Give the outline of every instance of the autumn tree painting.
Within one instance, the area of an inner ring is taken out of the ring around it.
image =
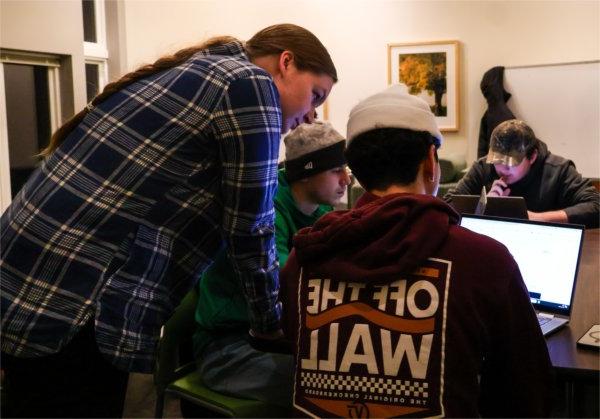
[[[446,52],[436,52],[433,53],[399,54],[399,80],[407,85],[411,94],[419,94],[425,91],[434,97],[434,104],[431,111],[437,116],[447,116],[447,108],[442,104],[442,99],[447,90],[446,61]]]

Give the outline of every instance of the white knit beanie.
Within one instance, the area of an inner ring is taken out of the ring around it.
[[[301,124],[288,134],[284,139],[286,150],[286,158],[285,162],[286,176],[290,182],[308,177],[333,168],[346,164],[344,153],[345,147],[345,138],[328,122],[315,121],[313,124]]]
[[[361,101],[351,110],[347,126],[347,134],[348,142],[363,133],[374,129],[385,128],[402,128],[417,131],[426,131],[438,140],[440,147],[443,138],[428,104],[423,100],[408,93],[407,87],[403,84],[395,84],[378,93],[371,96]]]

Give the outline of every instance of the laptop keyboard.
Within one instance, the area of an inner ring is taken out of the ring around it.
[[[540,326],[542,326],[552,320],[552,318],[544,316],[537,316],[538,321]]]

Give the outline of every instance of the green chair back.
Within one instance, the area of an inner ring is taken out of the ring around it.
[[[197,370],[195,362],[180,362],[180,346],[185,343],[190,342],[196,326],[194,318],[198,297],[196,287],[184,297],[172,316],[162,328],[157,352],[154,378],[157,394],[157,399],[155,409],[155,418],[163,418],[164,400],[166,394],[170,394],[187,400],[217,414],[228,417],[284,417],[289,415],[289,410],[259,401],[233,397],[212,391],[203,384],[201,375]]]

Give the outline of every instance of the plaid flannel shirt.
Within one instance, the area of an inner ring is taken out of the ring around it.
[[[58,352],[85,323],[95,318],[96,341],[102,353],[118,367],[133,371],[151,372],[160,328],[215,255],[225,245],[240,276],[249,306],[251,327],[265,333],[279,328],[280,309],[277,305],[278,271],[275,248],[273,198],[277,184],[277,162],[281,131],[281,112],[278,92],[269,73],[250,63],[241,43],[234,42],[197,53],[183,64],[133,83],[97,105],[31,177],[1,218],[0,267],[1,277],[2,352],[21,357],[36,357]]]

